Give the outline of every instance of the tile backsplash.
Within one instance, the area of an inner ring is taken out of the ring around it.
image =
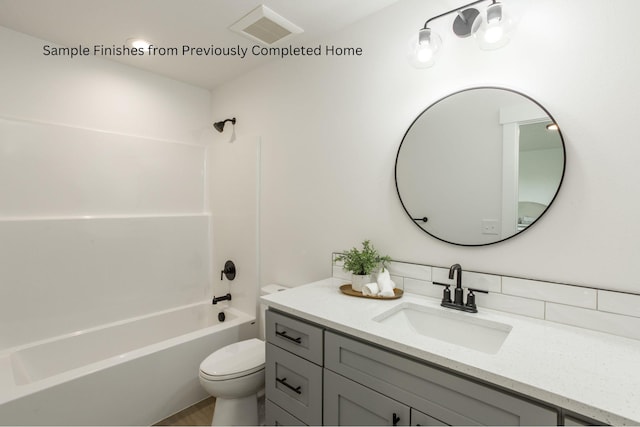
[[[506,276],[473,272],[462,270],[462,287],[486,290],[488,294],[476,293],[476,304],[481,307],[584,328],[640,340],[640,294],[634,294]],[[441,299],[443,288],[432,283],[434,282],[449,283],[455,286],[455,281],[448,279],[449,268],[393,261],[389,265],[389,272],[396,286],[407,292]],[[335,252],[332,257],[332,277],[343,279],[347,282],[351,280],[351,274],[342,268],[342,263],[335,262]]]

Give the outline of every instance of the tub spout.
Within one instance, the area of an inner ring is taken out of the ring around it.
[[[231,301],[232,298],[230,293],[227,293],[227,294],[221,297],[214,297],[212,301],[212,305],[213,303],[214,305],[221,301],[227,300]]]

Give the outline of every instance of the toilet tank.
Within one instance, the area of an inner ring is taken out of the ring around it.
[[[276,284],[269,284],[261,287],[260,295],[267,295],[282,291],[290,289],[284,286]],[[265,340],[265,313],[268,306],[264,304],[260,304],[259,311],[260,319],[259,332],[259,339]]]

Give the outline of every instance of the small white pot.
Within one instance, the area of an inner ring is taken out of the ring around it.
[[[352,288],[354,291],[361,292],[364,285],[365,285],[372,282],[372,280],[371,275],[360,275],[352,274]]]

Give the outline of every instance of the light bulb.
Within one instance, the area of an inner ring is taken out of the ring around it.
[[[478,29],[473,35],[482,49],[487,50],[496,49],[502,47],[508,43],[510,39],[510,32],[512,28],[512,23],[509,17],[505,14],[501,3],[493,3],[486,8],[486,19],[483,19]]]
[[[409,42],[408,58],[411,65],[417,68],[426,68],[434,65],[436,55],[438,52],[442,43],[440,36],[436,33],[427,28],[423,28],[416,36],[413,36]]]
[[[417,61],[421,63],[425,63],[431,60],[433,57],[435,53],[429,45],[419,45],[416,50],[416,57]]]
[[[484,34],[484,41],[491,44],[499,42],[502,37],[504,36],[504,32],[503,28],[499,25],[492,26],[490,24]]]

